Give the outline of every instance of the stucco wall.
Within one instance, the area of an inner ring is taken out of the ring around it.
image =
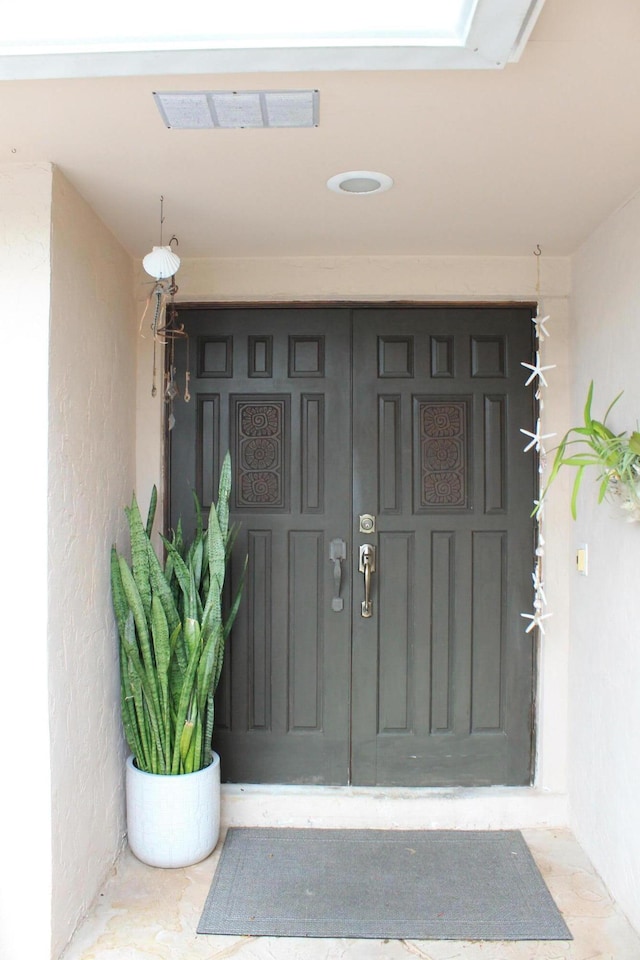
[[[53,870],[52,939],[54,957],[70,936],[77,921],[95,897],[112,864],[124,834],[123,766],[124,754],[120,725],[118,656],[109,585],[109,547],[124,531],[123,505],[129,502],[134,485],[136,324],[133,305],[131,259],[59,171],[53,171],[49,456],[49,673],[52,768],[52,866]]]
[[[177,299],[186,302],[366,301],[477,302],[536,301],[536,259],[531,257],[382,257],[184,260],[176,279],[180,288]],[[564,793],[566,787],[567,675],[568,653],[568,587],[574,557],[568,547],[571,531],[570,519],[557,502],[551,502],[547,512],[547,595],[554,615],[546,624],[546,636],[540,640],[539,660],[538,721],[536,785],[540,792]],[[546,311],[553,317],[549,324],[551,336],[544,346],[544,362],[558,365],[549,377],[553,387],[547,392],[544,421],[568,426],[568,298],[570,290],[570,261],[565,258],[544,258],[541,267],[541,286]],[[137,486],[144,501],[153,483],[161,483],[161,396],[151,399],[152,342],[147,328],[139,341]],[[136,279],[138,307],[141,316],[149,289],[148,278],[140,269]]]
[[[640,559],[640,526],[625,523],[613,505],[596,505],[597,484],[585,481],[577,521],[572,532],[572,543],[587,542],[589,547],[589,577],[573,575],[571,593],[570,718],[569,765],[570,795],[575,833],[631,921],[640,929],[640,829],[637,822],[640,791],[640,622],[638,616],[638,567]],[[614,430],[634,429],[640,417],[640,378],[637,371],[640,349],[640,195],[636,196],[598,229],[574,257],[572,321],[573,423],[579,423],[590,379],[595,381],[594,415],[602,416],[612,398],[622,389],[625,393],[609,419]]]
[[[51,886],[50,847],[51,840],[49,727],[47,693],[47,414],[49,315],[51,171],[47,164],[0,166],[0,273],[2,297],[3,468],[0,472],[3,542],[6,556],[3,568],[2,694],[0,698],[0,725],[5,739],[0,827],[0,956],[5,960],[24,958],[24,930],[30,931],[30,949],[35,957],[48,957]]]

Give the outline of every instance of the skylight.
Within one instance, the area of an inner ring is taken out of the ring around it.
[[[319,5],[291,4],[290,0],[247,0],[240,4],[218,4],[203,8],[201,0],[182,0],[178,15],[162,19],[157,16],[157,3],[110,0],[108,17],[103,6],[86,4],[64,11],[66,2],[44,6],[35,19],[30,4],[16,5],[8,22],[3,24],[0,52],[27,55],[56,52],[101,52],[147,50],[204,49],[211,47],[319,45],[327,42],[353,45],[403,42],[462,43],[478,0],[397,0],[391,5],[373,5],[367,0],[325,0]]]
[[[14,4],[0,35],[0,77],[88,76],[160,73],[319,69],[406,69],[499,67],[516,54],[545,0],[395,0],[390,4],[373,4],[368,0],[324,0],[320,5],[291,4],[291,0],[246,0],[239,4],[202,5],[201,0],[184,0],[167,18],[158,17],[158,5],[147,0],[111,0],[108,7],[61,0],[53,5],[39,1],[36,17],[31,3]]]

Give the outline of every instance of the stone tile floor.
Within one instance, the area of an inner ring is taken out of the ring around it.
[[[573,935],[574,941],[519,942],[367,940],[198,936],[195,932],[222,845],[204,862],[185,869],[165,870],[146,867],[125,849],[100,897],[63,954],[63,960],[248,960],[452,960],[640,960],[640,937],[635,933],[610,896],[572,835],[566,830],[522,830],[526,840],[552,894]]]

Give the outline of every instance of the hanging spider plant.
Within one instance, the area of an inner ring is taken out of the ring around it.
[[[609,414],[622,395],[618,394],[608,407],[602,421],[594,419],[591,413],[594,387],[593,380],[589,387],[584,412],[584,426],[574,427],[567,431],[558,446],[544,494],[535,512],[539,510],[549,487],[555,479],[562,467],[568,466],[576,468],[571,499],[571,513],[575,520],[577,515],[577,498],[586,468],[597,468],[599,484],[598,503],[602,502],[609,493],[620,499],[621,506],[630,513],[630,520],[640,520],[640,432],[614,434],[607,424]]]
[[[192,543],[184,545],[180,522],[170,542],[165,537],[166,561],[163,569],[150,540],[158,495],[154,486],[145,527],[134,495],[131,506],[126,508],[131,544],[131,564],[113,548],[111,554],[112,594],[120,641],[121,705],[124,730],[137,767],[145,772],[174,775],[195,772],[211,764],[212,756],[211,742],[214,722],[214,697],[222,668],[225,644],[241,601],[242,579],[227,616],[223,616],[222,602],[226,569],[235,538],[236,526],[229,527],[229,500],[231,485],[231,464],[228,452],[221,468],[217,505],[212,502],[207,529],[203,530],[201,507],[194,494],[198,526]]]

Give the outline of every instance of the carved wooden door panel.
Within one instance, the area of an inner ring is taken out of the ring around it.
[[[529,517],[533,492],[532,461],[523,455],[520,427],[532,421],[532,395],[524,389],[521,362],[532,354],[531,313],[525,309],[406,308],[354,310],[354,543],[369,541],[377,548],[376,570],[372,575],[372,616],[367,619],[354,610],[352,780],[361,784],[439,785],[529,784],[531,763],[532,646],[520,615],[531,603],[532,526]],[[377,529],[373,538],[358,532],[358,514],[376,514]],[[364,585],[354,589],[356,608]]]
[[[221,754],[225,780],[247,782],[454,785],[530,782],[533,655],[519,613],[530,605],[532,461],[523,456],[519,427],[532,421],[531,396],[524,388],[521,364],[532,352],[530,313],[526,308],[309,308],[180,309],[180,318],[190,335],[192,402],[174,404],[176,423],[169,436],[169,519],[192,521],[191,490],[195,488],[208,509],[223,453],[230,448],[234,465],[233,516],[241,525],[232,580],[245,553],[249,554],[249,574],[217,701],[215,746]],[[360,547],[367,543],[376,550],[376,569],[371,575],[371,617],[363,617],[364,575],[359,569]],[[376,531],[361,534],[359,515],[375,515]],[[180,369],[186,361],[183,343],[176,358]]]

